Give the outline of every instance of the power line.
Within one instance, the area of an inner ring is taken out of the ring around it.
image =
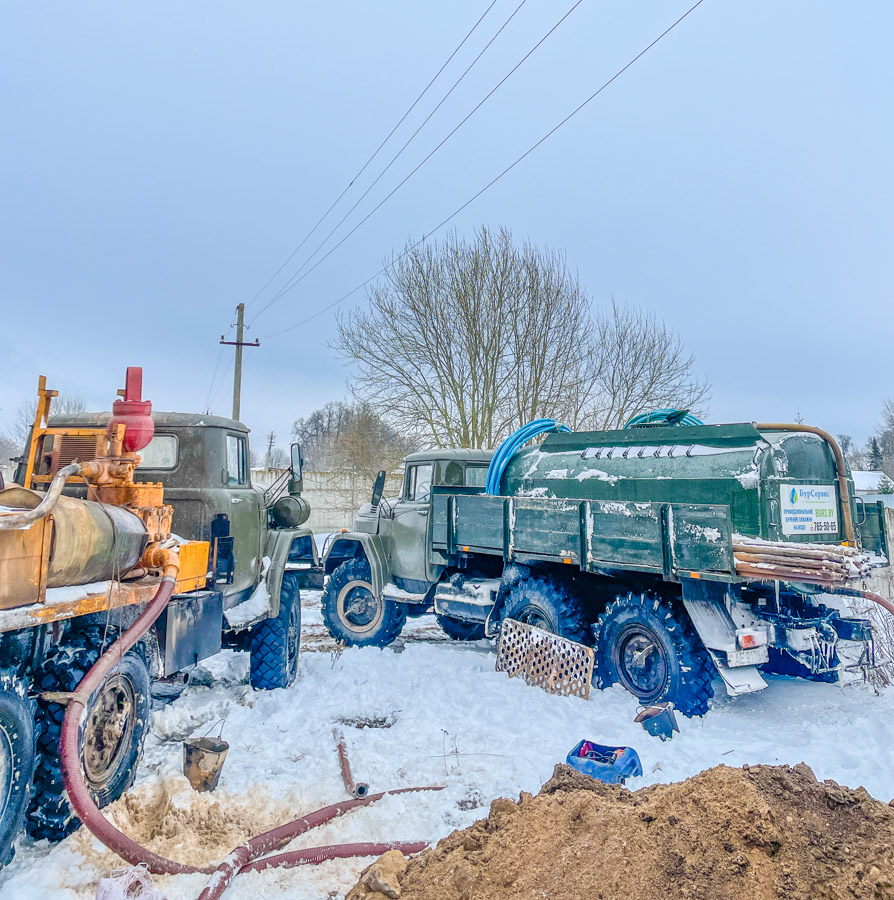
[[[434,83],[475,31],[494,6],[498,0],[493,0],[467,33],[421,92],[372,154],[355,174],[344,189],[292,252],[250,301],[246,306],[250,307],[288,264],[342,199],[355,182],[371,163],[425,95]]]
[[[522,0],[483,48],[459,77],[443,96],[437,104],[396,153],[353,205],[330,231],[310,254],[269,302],[257,312],[251,321],[253,321],[271,305],[279,299],[294,286],[297,282],[298,277],[313,258],[354,211],[387,172],[426,125],[442,106],[494,42],[505,29],[528,0]],[[429,155],[410,175],[414,174],[428,159],[432,154]],[[464,119],[442,144],[467,120]],[[399,188],[411,176],[409,176],[397,187]],[[391,195],[390,193],[385,199],[389,199]],[[376,207],[374,212],[380,207]]]
[[[265,336],[265,340],[287,333],[305,324],[333,308],[383,274],[401,259],[442,228],[512,170],[582,110],[627,70],[702,4],[706,0],[699,0],[693,5],[632,59],[527,150],[476,193],[419,240],[393,259],[372,276],[343,296],[292,326]]]
[[[405,178],[401,181],[358,223],[306,271],[298,277],[304,267],[322,247],[369,191],[369,189],[317,247],[308,259],[277,294],[255,314],[251,321],[255,321],[261,314],[301,282],[347,240],[399,190],[459,130],[552,34],[584,0],[577,0],[547,32],[491,90]],[[522,2],[512,15],[514,16],[526,1]]]

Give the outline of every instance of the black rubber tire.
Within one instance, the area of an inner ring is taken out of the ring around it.
[[[35,762],[35,752],[33,712],[30,703],[10,690],[0,690],[0,868],[9,863],[14,854],[14,842],[22,827],[29,800],[29,793]]]
[[[276,618],[269,618],[251,630],[250,671],[250,682],[253,689],[266,690],[289,687],[297,677],[300,646],[301,612],[299,585],[300,578],[296,573],[286,572],[283,577],[280,595],[280,608]]]
[[[437,615],[437,619],[440,626],[447,636],[455,641],[473,641],[485,638],[485,623],[468,622],[454,618],[442,615]]]
[[[501,620],[508,618],[538,627],[572,641],[587,644],[589,635],[579,603],[563,583],[555,579],[543,577],[526,579],[515,583],[511,586],[502,613]]]
[[[330,577],[323,594],[321,602],[323,620],[331,636],[336,640],[349,646],[370,646],[383,647],[392,643],[399,635],[406,621],[407,615],[406,605],[375,597],[372,588],[369,564],[365,559],[351,559],[338,566]],[[368,622],[353,621],[348,617],[353,614],[345,610],[346,602],[353,597],[359,597],[359,601],[365,605],[363,611],[355,614],[358,618],[371,617]]]
[[[144,656],[135,647],[110,671],[103,683],[92,696],[83,717],[79,740],[82,767],[93,799],[101,809],[121,796],[133,783],[150,723],[150,676]],[[66,706],[38,699],[36,719],[38,755],[27,822],[28,833],[35,839],[61,840],[81,824],[70,808],[64,789],[59,752],[59,743]],[[114,753],[113,763],[105,777],[91,783],[85,760],[85,727],[100,697],[114,685],[129,700],[130,710],[122,745]],[[72,635],[67,641],[50,652],[34,678],[34,688],[39,691],[73,691],[99,657],[103,639],[103,628],[91,627]],[[106,647],[114,640],[114,636],[108,636]]]
[[[609,604],[596,624],[596,679],[599,687],[604,688],[618,682],[647,705],[671,700],[675,709],[689,717],[704,714],[713,695],[714,664],[695,631],[686,613],[667,600],[650,593],[630,593]],[[647,650],[645,658],[652,661],[649,670],[633,676],[621,660],[641,652]],[[637,652],[634,641],[644,646]]]

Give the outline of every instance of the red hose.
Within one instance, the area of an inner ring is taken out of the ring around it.
[[[882,596],[871,591],[858,591],[859,595],[879,605],[885,609],[894,616],[894,603],[893,603]]]
[[[212,878],[200,896],[198,900],[215,900],[221,896],[235,875],[255,859],[283,847],[300,834],[326,823],[347,810],[360,806],[365,806],[382,798],[388,793],[395,794],[411,792],[443,790],[442,787],[400,788],[390,792],[368,795],[363,798],[344,801],[323,808],[251,839],[233,850],[218,866],[197,870],[212,874]]]
[[[84,780],[79,757],[78,736],[80,721],[91,695],[101,684],[109,672],[152,626],[168,603],[175,587],[176,564],[165,565],[165,574],[155,595],[137,619],[97,661],[84,677],[69,700],[62,727],[60,750],[63,780],[72,808],[85,826],[106,846],[132,865],[145,863],[152,874],[209,874],[214,876],[201,896],[219,898],[236,873],[245,865],[260,856],[281,848],[297,836],[332,819],[353,808],[369,805],[390,793],[394,794],[427,790],[441,790],[441,787],[403,788],[330,805],[258,836],[233,850],[222,863],[199,867],[177,862],[158,855],[140,845],[112,825],[98,809]],[[282,862],[268,862],[262,869],[274,865],[296,865],[314,860],[298,857],[309,850],[282,854]],[[378,845],[344,845],[348,848]],[[316,848],[328,851],[339,848]],[[361,855],[348,851],[344,855]]]
[[[426,841],[410,842],[361,843],[324,846],[294,851],[258,859],[244,866],[239,872],[262,871],[271,867],[282,867],[287,868],[307,864],[317,864],[329,860],[355,857],[378,856],[395,849],[406,855],[420,852],[429,845]],[[203,900],[204,894],[199,899]]]

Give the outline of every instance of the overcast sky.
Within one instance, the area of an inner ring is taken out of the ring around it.
[[[296,3],[288,2],[82,3],[6,3],[0,6],[0,285],[4,339],[0,427],[6,426],[42,373],[57,388],[82,395],[92,409],[107,409],[129,365],[143,365],[145,394],[158,408],[230,414],[232,347],[218,353],[238,301],[250,302],[372,153],[488,6],[489,0]],[[465,236],[482,224],[510,227],[516,238],[563,249],[595,305],[614,297],[652,311],[684,335],[713,389],[709,421],[803,420],[865,440],[877,422],[883,398],[894,395],[892,103],[894,6],[891,2],[706,1],[565,127],[450,223]],[[462,129],[365,224],[293,290],[254,319],[274,291],[321,241],[516,8],[520,0],[498,1],[389,144],[318,231],[249,310],[250,337],[262,343],[246,354],[242,417],[260,439],[271,428],[286,445],[291,420],[345,394],[346,370],[325,345],[334,330],[334,309],[283,335],[270,336],[319,311],[375,274],[385,256],[434,228],[645,47],[695,0],[584,0]],[[486,53],[314,261],[407,175],[557,21],[574,0],[527,0]],[[337,308],[364,302],[361,290]]]

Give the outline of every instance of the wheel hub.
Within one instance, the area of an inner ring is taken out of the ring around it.
[[[624,634],[618,644],[618,669],[625,687],[642,699],[650,700],[660,696],[666,684],[669,670],[667,658],[663,647],[655,634],[643,626],[637,626]]]
[[[133,688],[128,679],[117,675],[106,680],[89,712],[85,725],[82,757],[86,778],[91,788],[96,791],[100,790],[111,780],[122,758],[126,754],[134,728],[135,702]]]
[[[556,631],[543,612],[539,609],[535,607],[524,607],[513,617],[525,624],[553,633]]]
[[[378,624],[384,615],[384,602],[375,598],[367,583],[356,581],[350,583],[343,588],[338,598],[338,613],[343,622],[353,631],[367,632],[373,630]]]

